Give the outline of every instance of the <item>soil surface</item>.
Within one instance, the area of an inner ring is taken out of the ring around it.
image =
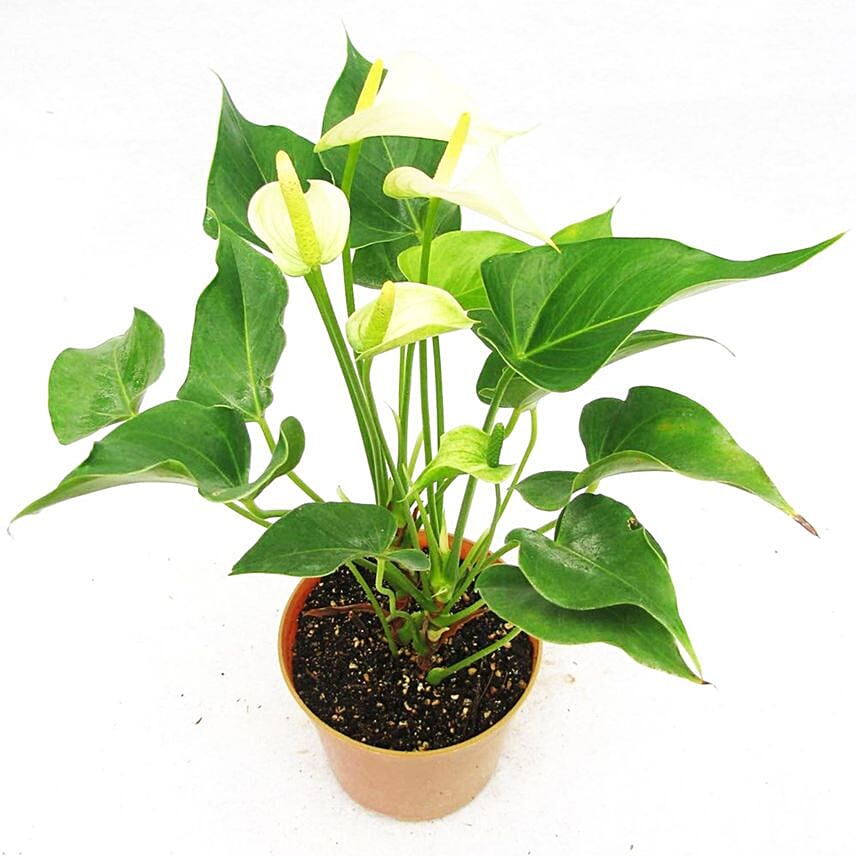
[[[532,646],[527,636],[521,633],[505,646],[431,687],[424,679],[426,664],[407,648],[402,648],[398,657],[393,657],[374,612],[357,610],[321,616],[306,615],[307,610],[365,604],[365,595],[346,568],[320,579],[301,611],[293,656],[293,680],[299,696],[318,717],[335,729],[356,740],[377,747],[407,751],[437,749],[469,739],[499,721],[518,700],[531,678]],[[453,665],[508,632],[510,626],[490,611],[463,624],[434,654],[428,667]],[[469,592],[458,608],[464,608],[474,596]],[[387,599],[378,597],[383,607]]]

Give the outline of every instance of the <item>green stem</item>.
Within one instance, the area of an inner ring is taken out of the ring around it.
[[[294,471],[290,471],[286,475],[294,484],[315,502],[324,502],[325,500],[305,482]]]
[[[381,624],[391,652],[395,657],[399,653],[394,636],[382,609],[373,592],[363,576],[352,562],[346,562],[347,566],[355,578],[365,594],[368,601],[371,605]]]
[[[389,599],[389,613],[391,618],[398,618],[403,620],[411,625],[413,645],[418,653],[427,653],[427,647],[421,635],[421,630],[415,617],[409,613],[398,609],[396,599],[396,593],[391,589],[385,586],[384,577],[386,566],[386,560],[378,557],[375,579],[375,589]]]
[[[492,532],[494,532],[499,521],[503,515],[513,495],[515,489],[521,478],[530,457],[537,442],[538,427],[537,420],[537,411],[533,408],[530,412],[530,434],[528,443],[520,462],[510,484],[507,489],[505,496],[492,524]]]
[[[473,654],[455,663],[451,666],[443,668],[434,668],[429,671],[426,677],[428,683],[433,686],[438,684],[447,677],[456,672],[471,665],[484,657],[489,655],[510,642],[521,632],[522,628],[516,627],[506,634]]]
[[[411,343],[402,348],[402,357],[400,361],[399,392],[399,414],[401,445],[399,452],[399,458],[406,463],[408,442],[410,410],[410,402],[412,383],[412,372],[415,349],[415,344]]]
[[[346,308],[349,317],[355,310],[353,266],[349,238],[345,242],[342,253],[343,277]],[[361,141],[350,144],[341,182],[341,189],[346,197],[350,202],[350,194],[357,163],[362,145]]]
[[[473,500],[477,484],[477,479],[471,475],[468,479],[462,501],[451,550],[447,564],[447,577],[454,579],[458,564],[463,537]],[[493,426],[500,404],[513,377],[514,373],[512,369],[506,368],[503,372],[497,385],[494,396],[483,424],[483,431],[489,432]]]
[[[308,273],[305,278],[317,306],[344,378],[357,420],[374,488],[375,498],[378,503],[384,502],[386,483],[382,462],[379,458],[378,442],[364,392],[360,384],[356,369],[338,323],[320,268],[315,268]]]
[[[455,613],[441,613],[431,619],[433,625],[439,627],[447,627],[459,621],[468,617],[486,605],[485,601],[479,598],[471,605]]]
[[[258,516],[250,511],[232,502],[227,502],[223,504],[231,510],[245,518],[254,522],[268,529],[272,524],[263,518]]]
[[[270,452],[273,452],[276,446],[276,443],[269,425],[264,415],[259,417],[258,422]]]
[[[380,424],[379,417],[371,383],[371,373],[372,359],[364,360],[361,368],[363,388],[371,417],[373,421],[381,451],[393,480],[393,484],[398,496],[398,502],[406,504],[406,500],[409,490],[409,485],[402,475],[393,457],[385,435]],[[418,532],[410,514],[408,505],[405,509],[405,516],[407,520],[407,526],[413,547],[418,547]]]

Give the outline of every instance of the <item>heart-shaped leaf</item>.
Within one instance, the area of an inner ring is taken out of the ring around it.
[[[260,126],[248,121],[239,113],[224,84],[222,88],[222,105],[216,146],[208,179],[206,210],[203,226],[209,236],[218,238],[220,224],[224,225],[243,238],[263,247],[264,245],[251,229],[247,219],[248,204],[253,195],[261,186],[277,179],[275,163],[277,151],[283,150],[288,154],[302,180],[329,178],[319,158],[314,152],[314,144],[287,128],[276,126]]]
[[[256,251],[230,229],[224,225],[220,232],[216,259],[219,272],[198,299],[191,345],[189,372],[177,396],[209,406],[225,405],[239,412],[245,420],[259,421],[272,400],[270,384],[285,341],[282,320],[288,294],[284,278],[274,263]]]
[[[739,446],[721,423],[700,404],[682,395],[656,387],[637,387],[630,390],[626,400],[606,398],[593,401],[583,409],[580,420],[580,432],[590,465],[575,478],[574,489],[579,490],[610,475],[643,471],[671,471],[693,478],[729,484],[754,494],[791,516],[811,531],[810,525],[786,502],[757,460]]]
[[[504,234],[490,231],[458,231],[442,235],[433,240],[430,254],[427,283],[448,291],[467,310],[489,307],[480,268],[483,261],[497,254],[519,252],[529,248],[529,244]],[[408,280],[416,282],[420,281],[421,248],[417,246],[406,250],[398,257],[398,264]]]
[[[135,308],[132,324],[126,332],[90,349],[65,349],[54,361],[49,377],[48,402],[52,427],[59,441],[67,444],[82,438],[106,426],[135,416],[145,391],[160,375],[163,369],[164,338],[161,328],[148,314]]]
[[[473,426],[460,426],[446,432],[441,436],[438,452],[414,483],[414,492],[422,490],[431,483],[462,474],[466,474],[490,483],[498,483],[510,477],[514,466],[495,463],[491,448],[491,435]]]
[[[532,384],[553,391],[567,391],[579,387],[599,369],[642,321],[666,302],[732,281],[766,276],[794,268],[833,243],[837,237],[808,248],[749,261],[729,261],[670,240],[642,238],[603,238],[574,244],[560,254],[548,247],[538,247],[519,253],[494,257],[484,262],[481,269],[492,311],[479,316],[478,334],[513,368]]]
[[[601,642],[618,647],[642,664],[699,683],[705,683],[687,667],[671,634],[644,610],[631,604],[585,610],[566,609],[548,601],[537,592],[518,567],[497,563],[483,571],[476,582],[479,592],[493,612],[532,635],[548,642],[571,645]]]
[[[149,409],[119,426],[94,445],[88,458],[64,478],[54,490],[27,506],[16,518],[37,512],[48,506],[71,498],[118,485],[142,482],[173,482],[195,486],[205,498],[215,499],[218,492],[245,484],[248,480],[250,457],[250,442],[246,427],[238,414],[227,408],[208,408],[191,401],[169,401]]]
[[[305,448],[305,435],[301,423],[294,417],[287,417],[280,425],[279,437],[268,464],[260,476],[252,482],[226,488],[211,491],[207,498],[220,502],[235,501],[255,497],[277,478],[293,470],[299,463]]]
[[[520,542],[519,565],[525,576],[542,597],[563,608],[583,610],[626,604],[639,606],[661,623],[680,643],[698,666],[689,638],[678,611],[675,594],[664,555],[628,507],[603,495],[586,494],[576,498],[567,506],[560,519],[555,541],[531,530],[514,530],[508,538]]]
[[[445,142],[405,137],[377,137],[362,141],[358,165],[350,194],[351,210],[350,242],[353,248],[404,238],[416,243],[420,241],[427,207],[427,200],[398,200],[385,195],[382,189],[385,176],[396,167],[410,165],[433,174],[445,148]],[[322,129],[326,131],[354,112],[359,95],[371,65],[348,40],[345,66],[330,95],[325,110]],[[348,153],[346,146],[325,150],[319,157],[340,186]],[[437,233],[460,227],[460,208],[443,202],[438,209],[435,227]],[[361,266],[365,273],[365,259]]]
[[[543,471],[529,476],[518,483],[516,489],[524,500],[530,505],[543,511],[556,511],[565,507],[569,501],[574,490],[574,480],[578,474],[570,471]]]
[[[394,517],[387,509],[376,505],[326,502],[302,505],[278,520],[234,566],[232,574],[253,573],[275,573],[301,577],[321,576],[331,573],[345,563],[367,557],[384,555],[390,548],[397,529]]]

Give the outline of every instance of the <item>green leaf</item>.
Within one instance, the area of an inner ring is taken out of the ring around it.
[[[608,360],[606,364],[610,364],[645,351],[671,344],[689,341],[705,341],[720,345],[733,356],[735,355],[726,346],[714,339],[702,336],[674,333],[656,330],[645,330],[632,333],[619,347]]]
[[[64,478],[54,490],[27,506],[16,518],[42,510],[46,507],[68,499],[118,485],[142,482],[173,482],[196,486],[203,496],[212,500],[225,489],[245,484],[248,480],[250,457],[250,443],[246,428],[238,414],[228,408],[208,408],[191,401],[170,401],[151,408],[116,428],[94,446],[88,458]]]
[[[145,391],[160,375],[163,369],[164,338],[162,330],[148,314],[135,308],[132,324],[126,332],[90,349],[65,349],[54,361],[49,377],[48,402],[52,427],[60,443],[69,444],[106,426],[135,416]]]
[[[490,231],[453,232],[437,237],[432,243],[427,280],[428,284],[442,288],[452,294],[466,310],[487,308],[489,304],[481,273],[481,263],[497,254],[519,252],[530,248],[528,244],[507,235]],[[404,250],[398,258],[398,264],[408,280],[416,282],[420,281],[421,246]]]
[[[386,557],[404,569],[413,572],[424,572],[430,570],[430,560],[428,556],[420,550],[414,549],[400,549],[389,552]]]
[[[638,387],[631,389],[625,401],[608,398],[595,400],[584,407],[580,419],[580,432],[590,465],[577,476],[573,489],[579,490],[608,476],[621,473],[647,471],[671,471],[693,478],[729,484],[754,494],[798,520],[803,526],[808,525],[784,499],[757,460],[739,446],[721,423],[700,404],[682,395],[656,387]]]
[[[608,210],[582,221],[565,227],[554,234],[552,239],[557,245],[581,242],[595,239],[612,237],[612,217],[615,206]]]
[[[482,272],[492,311],[479,316],[478,334],[513,368],[532,384],[553,391],[567,391],[581,386],[606,362],[640,323],[665,302],[731,281],[765,276],[794,268],[833,243],[837,237],[808,248],[749,261],[729,261],[666,239],[630,238],[603,238],[580,243],[560,253],[546,246],[515,254],[498,256],[483,262]]]
[[[379,297],[356,310],[347,321],[346,330],[348,341],[361,359],[372,358],[382,353],[405,345],[450,332],[471,327],[472,322],[454,298],[442,289],[420,283],[388,282],[382,289]]]
[[[522,628],[526,632],[547,642],[572,645],[600,642],[618,647],[642,664],[699,683],[705,683],[687,667],[671,634],[645,611],[630,604],[582,611],[563,608],[545,599],[533,588],[519,568],[503,564],[496,564],[487,568],[478,578],[477,587],[490,609],[504,619]]]
[[[562,608],[584,610],[626,604],[640,607],[661,623],[680,643],[698,666],[688,635],[679,614],[674,590],[663,553],[628,507],[603,495],[583,494],[570,502],[561,516],[554,541],[534,531],[520,529],[510,533],[509,540],[520,541],[519,564],[525,576],[542,597]]]
[[[369,288],[380,288],[385,282],[390,281],[396,282],[406,278],[398,266],[397,260],[400,253],[415,243],[416,237],[411,235],[386,242],[373,244],[359,248],[354,252],[352,266],[355,283]]]
[[[256,543],[234,566],[232,573],[275,573],[301,577],[322,576],[333,572],[346,562],[383,554],[389,549],[396,534],[396,524],[393,515],[381,506],[364,504],[327,502],[306,504],[296,508],[269,528]]]
[[[252,482],[232,487],[211,491],[207,498],[220,502],[235,501],[255,497],[277,478],[293,470],[299,463],[305,448],[305,435],[301,423],[294,417],[288,417],[281,423],[278,441],[272,453],[270,461],[260,476]]]
[[[410,165],[433,175],[445,148],[445,142],[403,137],[378,137],[362,141],[359,159],[350,195],[351,213],[350,243],[353,248],[408,237],[415,243],[420,240],[428,200],[399,200],[386,196],[381,189],[386,175],[396,167]],[[322,130],[327,130],[353,113],[370,65],[348,39],[345,66],[330,95],[325,109]],[[340,186],[348,153],[348,147],[338,147],[320,153],[321,160]],[[460,228],[460,209],[443,201],[437,211],[436,233]],[[377,274],[372,273],[371,278],[377,279]]]
[[[498,483],[510,476],[514,467],[510,465],[491,465],[491,435],[473,426],[460,426],[445,432],[441,437],[438,452],[414,483],[414,493],[432,483],[464,473],[490,483]]]
[[[516,408],[523,411],[533,409],[540,399],[547,395],[547,391],[531,384],[527,380],[515,373],[503,396],[500,407],[509,408]],[[481,371],[477,381],[477,394],[480,400],[487,404],[491,404],[502,374],[507,367],[502,358],[496,352],[491,352],[488,357]]]
[[[222,81],[222,104],[217,141],[208,180],[206,211],[203,226],[209,236],[218,238],[220,224],[224,225],[240,236],[262,247],[267,248],[250,228],[247,218],[247,210],[250,199],[257,189],[263,185],[276,180],[275,156],[281,149],[289,155],[298,174],[305,182],[311,179],[330,179],[319,158],[314,152],[314,144],[284,127],[255,125],[240,115]]]
[[[257,252],[227,227],[222,226],[216,257],[218,273],[201,295],[197,304],[187,377],[177,396],[209,406],[227,406],[239,412],[245,420],[259,421],[272,400],[270,384],[285,341],[282,320],[288,294],[284,278],[274,263]]]
[[[578,474],[570,471],[544,471],[527,477],[517,484],[516,489],[524,500],[530,505],[543,511],[556,511],[566,507],[574,490],[574,480]]]

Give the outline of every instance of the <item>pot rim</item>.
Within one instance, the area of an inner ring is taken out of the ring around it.
[[[322,729],[331,736],[345,743],[369,752],[396,757],[436,757],[469,747],[488,738],[504,727],[529,696],[540,667],[542,648],[541,640],[527,633],[532,649],[532,670],[526,687],[517,701],[498,721],[482,732],[466,740],[449,746],[426,750],[404,750],[388,749],[370,745],[354,739],[340,732],[318,717],[305,703],[296,690],[287,664],[284,643],[287,620],[295,603],[301,595],[305,586],[309,586],[306,596],[322,577],[310,577],[299,580],[291,594],[283,611],[278,634],[278,653],[281,672],[292,696],[316,728]]]

